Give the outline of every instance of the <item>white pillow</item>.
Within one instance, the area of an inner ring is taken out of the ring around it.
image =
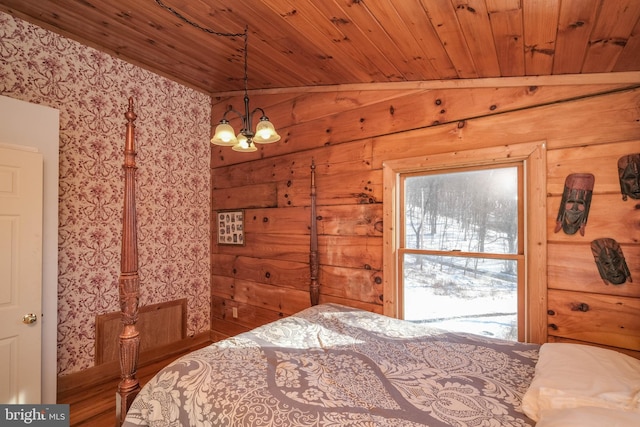
[[[541,346],[533,380],[523,397],[522,408],[526,415],[535,421],[539,419],[543,410],[550,409],[575,408],[588,406],[640,412],[640,361],[629,356],[615,351],[592,346],[566,343],[546,343]]]
[[[545,410],[541,412],[541,417],[535,427],[638,427],[640,424],[640,413],[634,412],[595,407],[582,407],[580,408],[558,409]]]

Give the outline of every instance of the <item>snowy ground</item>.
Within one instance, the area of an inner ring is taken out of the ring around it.
[[[423,257],[423,265],[420,269],[414,256],[408,255],[405,267],[405,293],[404,298],[405,320],[424,322],[444,329],[469,332],[504,339],[517,340],[517,286],[515,276],[501,274],[504,265],[503,261],[485,260],[479,266],[480,274],[470,273],[459,267],[450,265],[451,258],[438,259],[444,264],[437,263],[434,257]]]

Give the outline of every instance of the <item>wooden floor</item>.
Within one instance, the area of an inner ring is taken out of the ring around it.
[[[57,403],[66,404],[70,404],[70,427],[114,427],[116,424],[115,410],[116,406],[116,392],[119,379],[115,380],[109,381],[94,387],[90,390],[85,390],[78,392],[72,392],[65,394],[59,394]],[[180,353],[138,369],[137,376],[142,387],[145,384],[163,367],[184,354]]]

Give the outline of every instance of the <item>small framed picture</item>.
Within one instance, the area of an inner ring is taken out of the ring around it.
[[[217,224],[218,236],[217,243],[223,245],[245,245],[244,232],[244,210],[231,210],[227,211],[217,211]]]

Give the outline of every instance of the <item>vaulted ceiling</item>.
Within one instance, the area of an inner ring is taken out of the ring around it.
[[[0,0],[0,10],[37,24],[208,93],[236,91],[244,88],[244,30],[248,26],[248,88],[253,89],[401,82],[411,82],[506,77],[564,75],[640,71],[640,0],[225,0]]]

